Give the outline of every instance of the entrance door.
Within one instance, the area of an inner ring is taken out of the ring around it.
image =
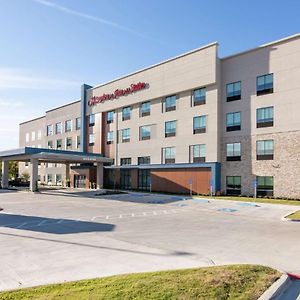
[[[84,175],[74,175],[74,187],[77,188],[86,188],[86,176]]]
[[[121,189],[131,189],[131,170],[121,169],[121,173],[119,174],[121,174],[120,183]]]

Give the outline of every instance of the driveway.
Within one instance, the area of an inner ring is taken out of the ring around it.
[[[300,223],[284,222],[280,218],[300,207],[268,204],[255,204],[220,200],[191,199],[187,197],[141,193],[134,193],[105,196],[98,195],[94,192],[81,190],[46,190],[41,193],[33,194],[25,192],[0,192],[0,206],[3,210],[0,214],[0,290],[11,289],[30,286],[126,273],[241,263],[262,264],[293,273],[300,273]]]

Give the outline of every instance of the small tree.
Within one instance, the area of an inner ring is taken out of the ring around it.
[[[10,180],[14,179],[18,177],[18,162],[12,161],[10,161],[9,164],[9,178]],[[2,176],[2,164],[0,160],[0,180]]]
[[[23,172],[21,176],[21,179],[26,182],[28,182],[30,177],[29,173],[27,172]]]

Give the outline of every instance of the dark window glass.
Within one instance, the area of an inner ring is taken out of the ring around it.
[[[121,166],[124,165],[131,165],[131,158],[121,158],[120,161]]]
[[[257,128],[264,127],[272,127],[273,125],[273,107],[266,107],[264,108],[259,108],[256,110],[257,124]]]
[[[235,112],[233,113],[227,113],[226,116],[226,129],[229,133],[229,131],[233,131],[240,130],[241,128],[241,116],[240,112]]]
[[[128,120],[131,118],[131,108],[130,106],[128,107],[124,107],[122,110],[122,119],[123,121]]]
[[[148,116],[150,115],[151,103],[150,101],[146,102],[145,102],[141,104],[140,109],[140,115],[141,117]]]
[[[226,179],[226,194],[229,195],[240,195],[241,193],[241,177],[239,176],[227,176]]]
[[[72,149],[72,138],[67,138],[66,141],[66,149]]]
[[[192,159],[191,162],[195,163],[200,162],[205,162],[206,158],[206,145],[204,144],[197,144],[199,145],[195,145],[191,146],[191,151],[192,151],[191,155]]]
[[[138,170],[138,189],[143,190],[150,190],[150,181],[151,183],[150,176],[150,170],[145,169],[142,169]]]
[[[89,127],[91,127],[95,125],[95,114],[91,114],[89,117]]]
[[[239,143],[231,143],[226,145],[227,157],[227,161],[240,161],[241,159],[241,144]]]
[[[142,157],[138,157],[138,165],[146,165],[150,164],[150,156],[146,156]]]
[[[262,140],[256,142],[256,152],[257,160],[273,160],[274,146],[274,141],[272,140]]]
[[[193,91],[193,106],[201,105],[206,103],[206,88],[200,88]]]
[[[81,118],[79,117],[80,118],[76,118],[76,130],[82,129],[81,128]]]
[[[176,136],[176,121],[167,121],[169,122],[165,122],[165,137],[169,137]]]
[[[60,139],[56,141],[56,149],[58,150],[62,150],[62,139]]]
[[[162,155],[163,153],[163,163],[167,164],[171,163],[175,163],[175,159],[176,149],[175,147],[166,147],[168,148],[163,148]]]
[[[196,134],[201,133],[205,133],[206,131],[206,116],[197,116],[199,117],[194,117],[193,122],[193,133]]]
[[[177,99],[176,95],[171,96],[167,97],[165,99],[165,112],[176,110],[176,97]]]
[[[106,113],[106,118],[107,124],[113,123],[114,119],[114,111],[110,111]]]
[[[227,102],[238,100],[242,99],[241,98],[241,81],[239,81],[237,82],[231,83],[226,85],[226,90]]]
[[[257,79],[257,93],[258,97],[260,95],[266,94],[273,93],[273,74],[265,74],[267,75],[258,76]]]
[[[108,133],[107,131],[107,144],[112,144],[114,139],[114,132],[113,131],[109,131]]]
[[[274,184],[273,182],[274,180],[272,176],[257,176],[257,195],[260,196],[273,196],[273,192]]]
[[[125,169],[121,169],[120,174],[120,183],[121,189],[131,189],[131,170]]]

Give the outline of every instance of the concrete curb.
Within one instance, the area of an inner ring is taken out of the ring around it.
[[[297,211],[299,211],[297,210],[294,212],[290,213],[286,215],[281,218],[282,221],[293,222],[300,222],[300,219],[288,219],[287,217],[292,214],[296,212]]]
[[[267,289],[258,299],[259,300],[271,300],[276,298],[282,294],[288,287],[291,283],[291,279],[290,278],[287,274],[283,274],[280,278]]]

